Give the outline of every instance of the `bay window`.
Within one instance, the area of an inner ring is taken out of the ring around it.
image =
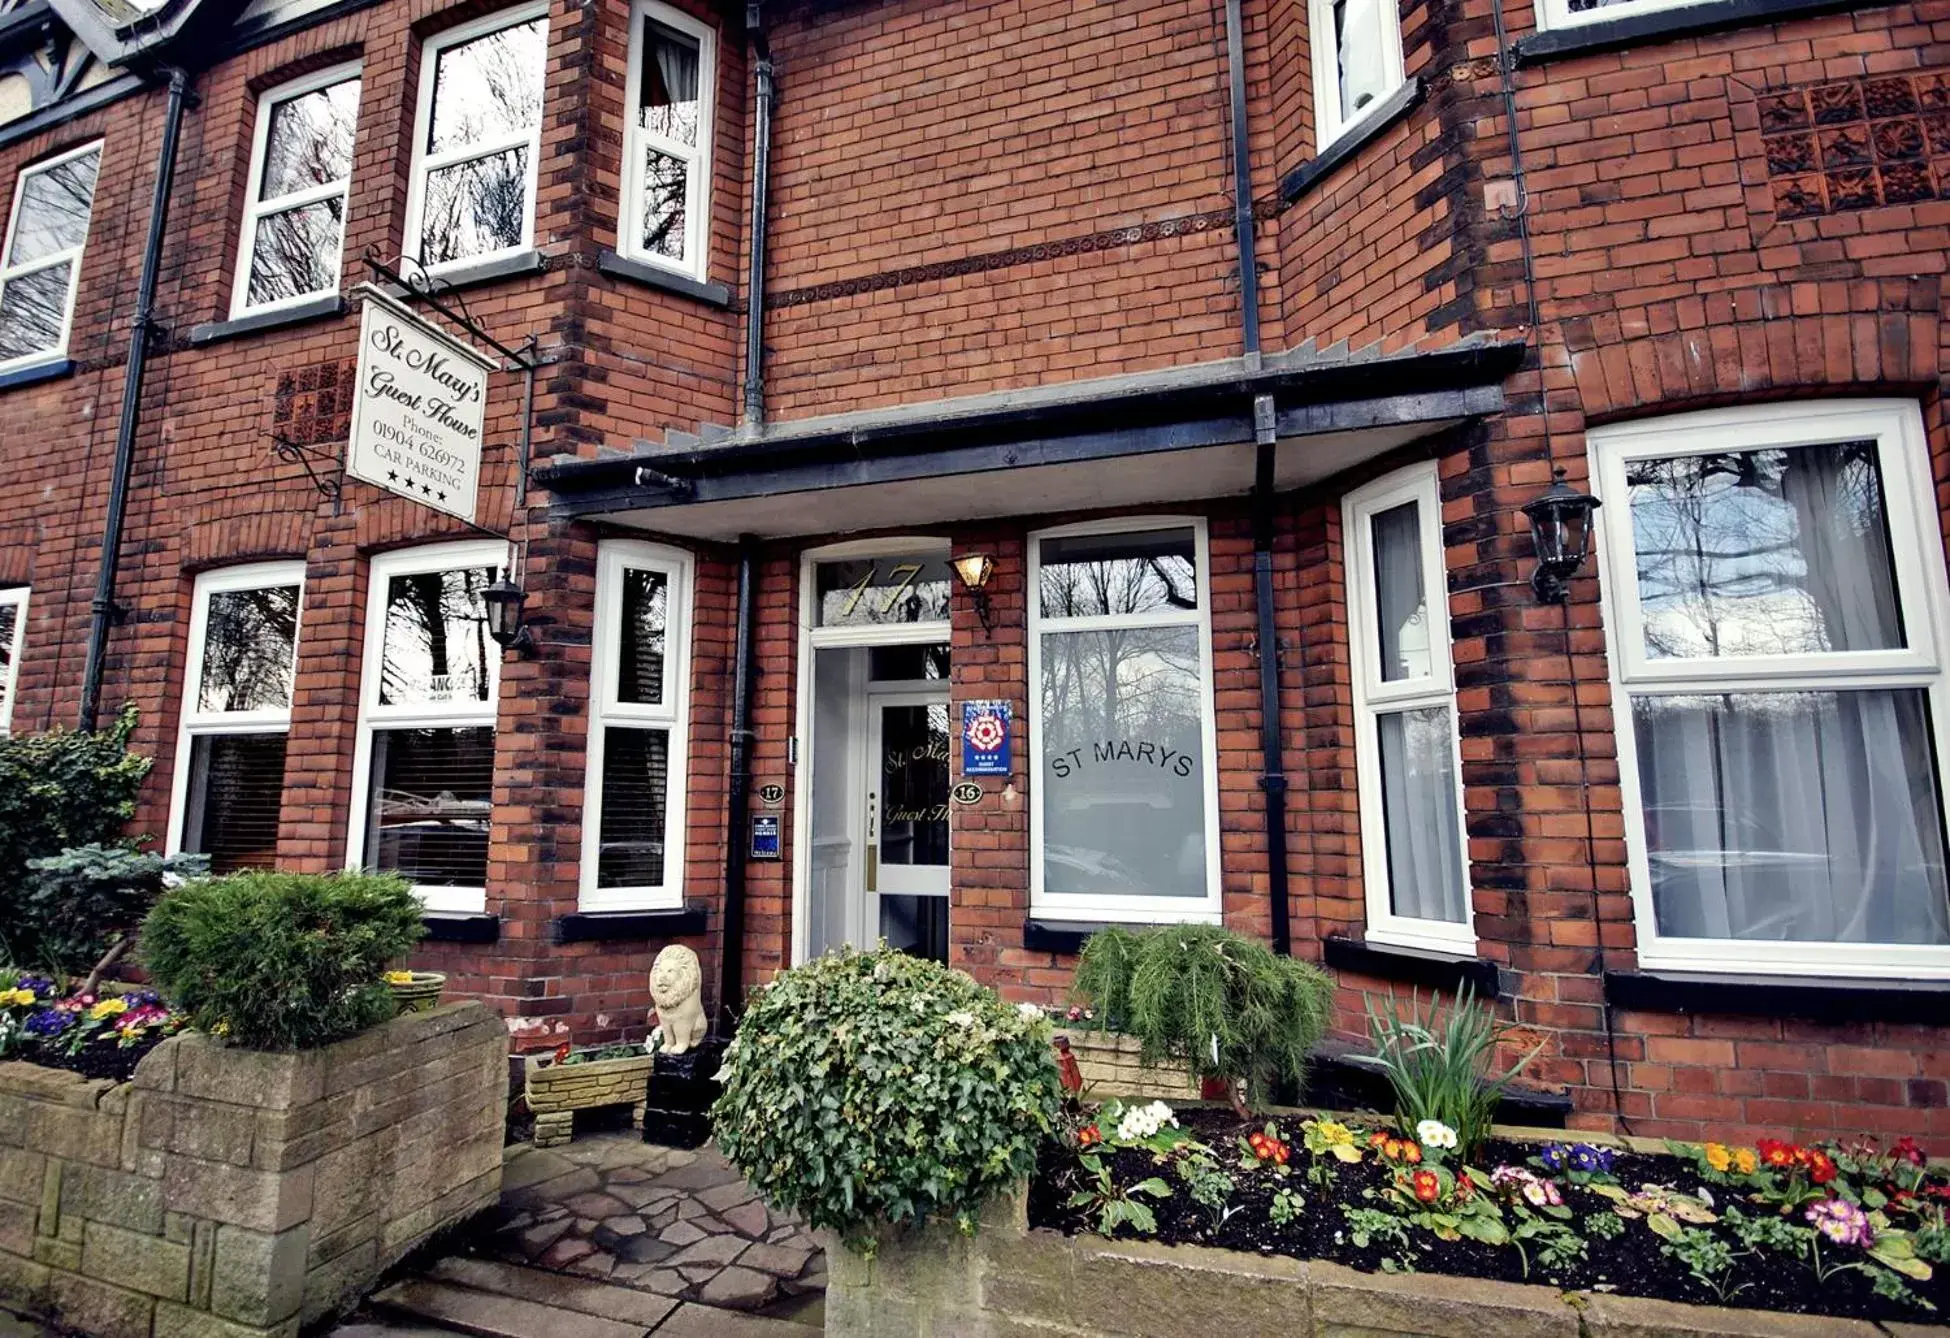
[[[532,245],[547,49],[546,7],[527,6],[455,28],[427,41],[422,55],[420,100],[406,230],[406,255],[430,271],[512,255]]]
[[[716,37],[710,28],[656,0],[639,0],[634,9],[627,103],[629,109],[618,251],[627,256],[672,269],[703,281],[706,276],[705,238],[708,226],[707,205],[711,156]]]
[[[676,550],[620,540],[603,545],[599,560],[587,777],[585,789],[580,904],[585,911],[671,909],[682,906],[691,569],[689,557]]]
[[[0,738],[10,733],[13,707],[18,688],[20,655],[24,641],[28,594],[28,587],[0,588]]]
[[[470,541],[382,555],[372,560],[348,865],[405,875],[431,911],[478,913],[484,911],[492,797],[500,648],[490,637],[481,592],[496,580],[508,553],[504,543]]]
[[[195,582],[171,810],[170,850],[206,854],[214,874],[275,864],[295,669],[295,656],[304,574],[303,563],[258,564],[202,574]]]
[[[288,304],[338,290],[346,207],[361,84],[358,66],[341,66],[267,92],[260,100],[232,302],[232,316]]]
[[[102,148],[100,141],[25,168],[18,175],[4,250],[0,252],[0,371],[61,357],[66,353],[82,257],[89,229]]]
[[[1468,882],[1437,472],[1433,462],[1390,475],[1347,496],[1343,507],[1363,873],[1369,941],[1454,952],[1475,953]]]
[[[1950,905],[1939,759],[1946,755],[1946,575],[1923,425],[1915,402],[1860,400],[1720,410],[1594,429],[1590,434],[1597,488],[1606,502],[1603,552],[1633,889],[1644,965],[1826,974],[1950,976]]]
[[[1218,919],[1220,906],[1216,768],[1206,530],[1203,520],[1122,521],[1048,531],[1031,537],[1029,646],[1031,755],[1036,767],[1032,809],[1032,907],[1037,914],[1070,919],[1140,921]]]
[[[1316,153],[1321,152],[1376,111],[1404,81],[1404,63],[1398,0],[1309,0],[1309,39],[1311,44],[1316,110]]]

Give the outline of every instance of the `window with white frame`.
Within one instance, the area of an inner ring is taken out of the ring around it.
[[[0,371],[62,356],[66,352],[81,262],[89,228],[102,148],[100,141],[23,169],[17,179],[4,251],[0,251]]]
[[[703,279],[706,273],[705,250],[715,68],[715,35],[709,27],[656,0],[639,0],[634,9],[628,100],[630,110],[618,245],[623,254]]]
[[[1950,911],[1939,759],[1950,754],[1945,672],[1946,574],[1922,419],[1915,402],[1863,399],[1719,410],[1592,429],[1589,437],[1603,525],[1604,582],[1640,961],[1647,966],[1836,974],[1950,976]]]
[[[10,733],[13,707],[17,691],[21,651],[24,641],[28,596],[28,587],[0,590],[0,737]]]
[[[496,580],[507,558],[506,545],[491,542],[450,544],[382,555],[372,561],[348,864],[400,874],[412,882],[430,911],[470,913],[484,912],[492,798],[500,648],[490,637],[482,591]]]
[[[1475,951],[1468,886],[1437,472],[1432,463],[1400,471],[1349,494],[1344,503],[1346,570],[1367,929],[1369,940],[1469,954]]]
[[[1404,82],[1404,64],[1398,0],[1309,0],[1309,33],[1312,54],[1316,113],[1316,153],[1324,150],[1379,109],[1391,93]]]
[[[1543,29],[1556,29],[1696,6],[1707,0],[1538,0],[1537,11],[1539,27]]]
[[[273,867],[276,856],[304,574],[303,563],[273,563],[204,573],[194,588],[185,685],[171,807],[170,849],[208,855],[213,873]]]
[[[525,6],[455,28],[428,41],[422,53],[420,98],[405,243],[406,256],[430,270],[514,254],[532,244],[546,61],[547,29],[546,6]]]
[[[1031,536],[1029,650],[1032,755],[1038,768],[1032,791],[1032,902],[1037,912],[1077,919],[1144,921],[1219,918],[1220,891],[1207,542],[1203,520],[1128,520],[1054,530]]]
[[[346,208],[361,84],[357,65],[337,67],[267,92],[260,99],[232,304],[232,315],[281,306],[338,290]]]
[[[585,792],[580,905],[587,911],[675,908],[682,905],[691,567],[689,557],[676,550],[635,542],[605,543],[600,554],[592,669],[592,711]]]

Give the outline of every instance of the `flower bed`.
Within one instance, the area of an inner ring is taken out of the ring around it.
[[[0,1059],[18,1059],[48,1067],[64,1069],[92,1078],[126,1081],[144,1056],[185,1024],[181,1015],[168,1008],[154,991],[112,985],[97,993],[65,993],[51,978],[0,971]]]
[[[1950,1309],[1950,1278],[1932,1266],[1950,1259],[1944,1216],[1950,1182],[1906,1141],[1887,1151],[1862,1146],[1671,1147],[1642,1140],[1569,1144],[1497,1136],[1466,1165],[1453,1148],[1453,1132],[1428,1120],[1416,1138],[1391,1129],[1285,1117],[1269,1124],[1240,1124],[1228,1110],[1109,1105],[1080,1115],[1067,1137],[1044,1145],[1028,1203],[1031,1224],[1123,1240],[1139,1238],[1330,1261],[1373,1273],[1429,1272],[1685,1302],[1888,1320],[1929,1320]]]

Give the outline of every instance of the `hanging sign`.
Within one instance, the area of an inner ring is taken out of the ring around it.
[[[1012,774],[1011,739],[1012,704],[1005,700],[969,700],[962,703],[962,740],[963,758],[962,773],[966,776],[989,775],[1007,776]]]
[[[364,299],[351,432],[345,469],[354,477],[470,522],[475,521],[488,375],[497,365],[471,346],[448,335],[369,284],[354,290]]]

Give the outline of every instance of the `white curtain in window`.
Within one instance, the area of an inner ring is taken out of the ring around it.
[[[664,88],[672,104],[690,104],[697,102],[699,77],[699,54],[696,46],[669,37],[653,25],[651,29],[651,38],[655,59]]]
[[[1456,923],[1467,921],[1459,815],[1449,708],[1440,706],[1381,715],[1377,721],[1392,911],[1399,916]]]
[[[1383,6],[1395,0],[1345,0],[1340,7],[1339,62],[1342,120],[1349,120],[1388,91],[1388,77],[1383,45],[1386,33]]]

